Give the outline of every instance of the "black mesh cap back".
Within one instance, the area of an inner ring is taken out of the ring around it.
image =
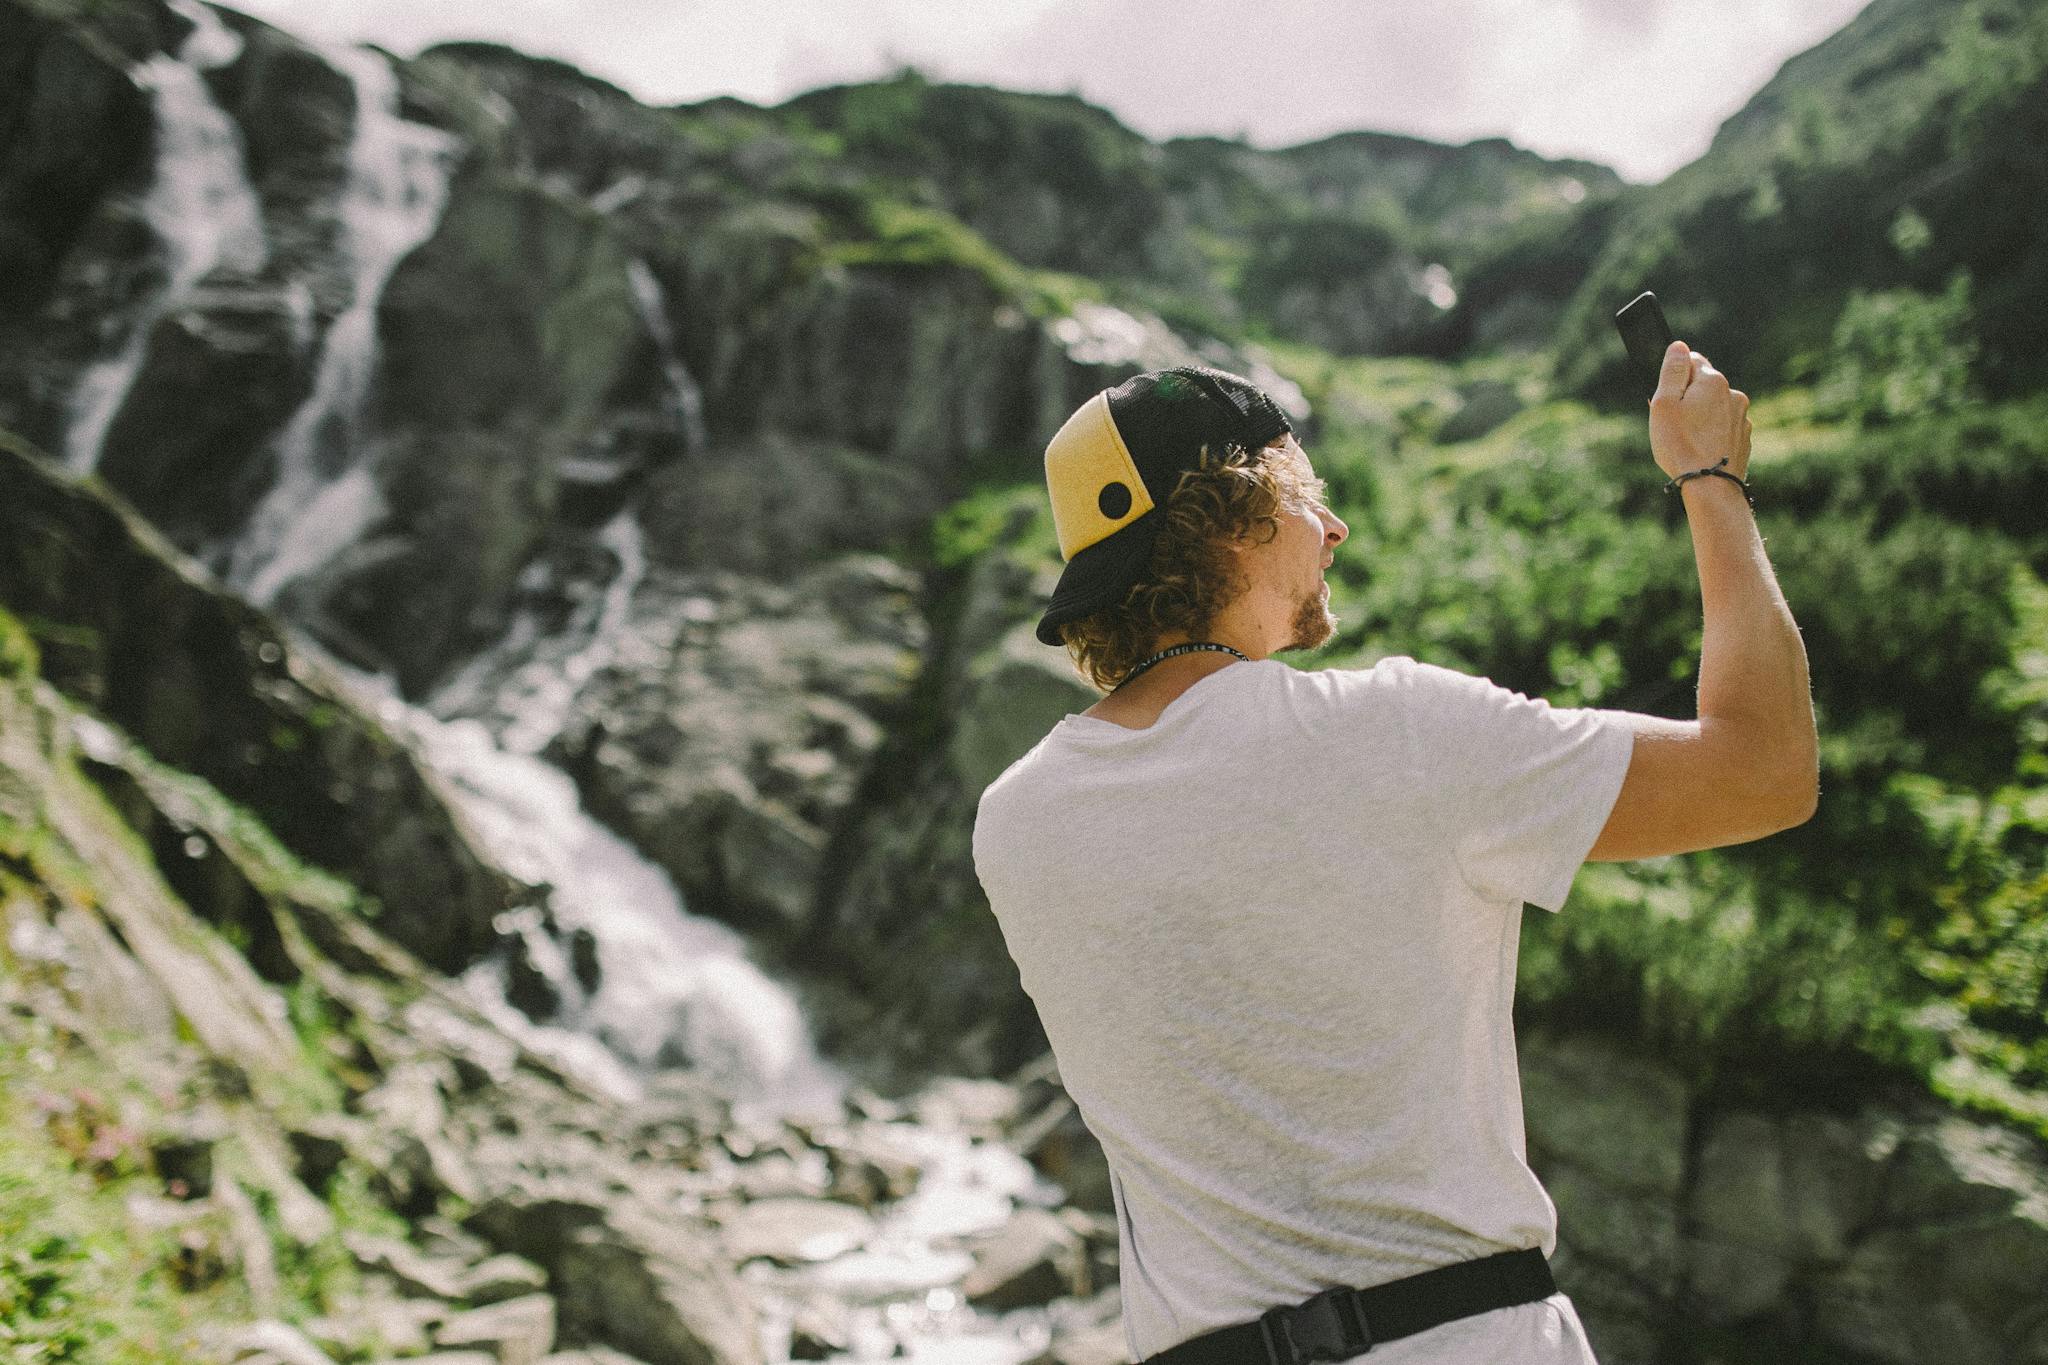
[[[1177,474],[1196,465],[1202,446],[1225,441],[1256,450],[1292,429],[1289,419],[1265,392],[1240,376],[1212,368],[1189,366],[1144,373],[1108,390],[1108,403],[1117,428],[1156,501],[1170,494]]]

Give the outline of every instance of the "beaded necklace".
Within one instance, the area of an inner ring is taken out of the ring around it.
[[[1248,656],[1229,646],[1214,642],[1199,641],[1180,644],[1154,654],[1134,666],[1117,685],[1119,689],[1128,684],[1148,669],[1168,658],[1189,652],[1208,651],[1228,653],[1243,661],[1250,661]]]

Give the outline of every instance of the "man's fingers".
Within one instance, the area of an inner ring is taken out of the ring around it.
[[[1658,386],[1651,400],[1653,404],[1661,399],[1682,397],[1692,378],[1694,354],[1684,341],[1674,340],[1665,351],[1659,374]]]

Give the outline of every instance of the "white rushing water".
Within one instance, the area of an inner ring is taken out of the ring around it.
[[[495,729],[497,742],[512,753],[535,754],[564,730],[577,692],[599,668],[614,661],[627,639],[626,616],[633,595],[647,567],[640,527],[629,510],[620,511],[600,532],[596,542],[609,551],[617,567],[602,592],[585,589],[566,624],[551,639],[543,640],[539,615],[531,606],[518,609],[508,632],[497,645],[475,657],[427,700],[427,708],[438,718],[481,717]],[[531,591],[546,587],[546,566],[537,562],[522,577],[520,588]]]
[[[958,1288],[976,1260],[968,1245],[1001,1229],[1021,1206],[1058,1207],[1066,1193],[1000,1142],[978,1139],[942,1118],[916,1116],[870,1128],[870,1135],[921,1171],[915,1192],[881,1210],[872,1228],[850,1246],[820,1248],[812,1263],[785,1267],[752,1260],[740,1270],[760,1305],[763,1354],[771,1361],[789,1361],[793,1319],[803,1302],[825,1295],[847,1306],[848,1350],[834,1359],[853,1362],[912,1361],[924,1365],[1016,1365],[1041,1353],[1050,1341],[1050,1315],[1036,1308],[995,1315],[969,1305]]]
[[[757,1114],[836,1106],[847,1079],[816,1056],[796,1000],[750,964],[744,938],[723,924],[688,914],[670,876],[584,812],[571,778],[536,756],[565,726],[576,694],[597,669],[614,660],[626,640],[630,600],[647,567],[639,528],[630,511],[621,511],[598,536],[617,566],[602,590],[586,590],[566,626],[544,641],[533,610],[522,610],[502,643],[474,661],[418,709],[397,702],[387,686],[382,707],[405,722],[436,769],[456,782],[468,815],[495,856],[519,875],[554,886],[557,914],[565,929],[584,928],[597,944],[601,982],[586,999],[557,947],[528,934],[529,953],[565,997],[559,1028],[597,1039],[638,1072],[685,1065],[707,1072]]]
[[[248,177],[240,132],[214,99],[201,74],[235,60],[242,41],[209,10],[191,0],[172,0],[172,8],[195,25],[176,55],[160,54],[131,68],[130,76],[151,95],[156,140],[152,182],[140,206],[145,221],[161,244],[165,259],[165,282],[142,307],[119,352],[87,365],[69,399],[63,461],[72,472],[82,474],[97,468],[107,436],[144,363],[150,333],[167,313],[185,301],[206,276],[222,266],[250,273],[263,268],[268,252],[260,209]]]
[[[261,605],[272,605],[285,583],[324,564],[384,514],[385,506],[364,466],[361,420],[376,361],[376,310],[385,286],[399,262],[435,229],[445,204],[450,162],[457,144],[449,134],[399,117],[397,79],[385,57],[363,48],[323,50],[323,55],[352,81],[356,103],[346,185],[336,205],[352,286],[351,302],[327,330],[311,391],[277,440],[277,477],[233,549],[226,577],[244,595]]]
[[[702,389],[681,359],[669,315],[667,298],[652,270],[642,259],[631,259],[626,270],[637,312],[652,339],[656,342],[673,417],[683,435],[686,452],[693,455],[701,452],[707,443]]]
[[[537,1029],[504,1004],[504,983],[490,963],[472,970],[469,984],[480,1002],[494,1002],[493,1016],[528,1039],[543,1039],[584,1077],[625,1098],[638,1093],[644,1073],[667,1067],[690,1067],[713,1079],[745,1116],[766,1118],[794,1112],[836,1113],[848,1080],[817,1056],[795,998],[750,963],[744,938],[723,924],[686,913],[674,882],[665,872],[585,812],[571,778],[537,756],[505,748],[477,718],[444,721],[402,700],[390,680],[343,669],[363,701],[387,725],[407,735],[450,789],[459,809],[495,860],[519,878],[551,886],[554,912],[562,930],[587,929],[596,945],[601,984],[586,997],[558,944],[512,914],[498,928],[524,937],[530,957],[562,997],[561,1012],[547,1029]],[[607,1057],[586,1046],[593,1039]]]

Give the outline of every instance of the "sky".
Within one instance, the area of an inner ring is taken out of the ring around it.
[[[1216,133],[1275,148],[1354,128],[1404,133],[1452,143],[1499,135],[1545,155],[1601,161],[1633,182],[1656,182],[1705,152],[1715,130],[1791,57],[1845,26],[1867,0],[1717,0],[1711,7],[1671,0],[1037,0],[497,0],[227,0],[309,41],[372,41],[406,57],[437,41],[476,37],[568,61],[652,103],[679,103],[724,94],[769,104],[820,85],[875,78],[911,64],[933,78],[1083,95],[1150,137]]]

